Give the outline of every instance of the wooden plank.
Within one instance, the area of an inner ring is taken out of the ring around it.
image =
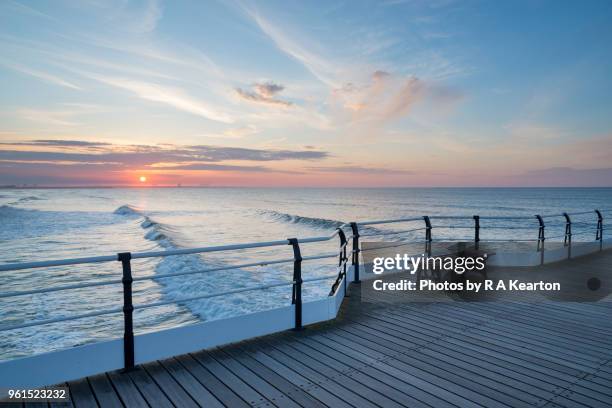
[[[246,345],[244,349],[251,353],[249,354],[255,359],[262,364],[283,377],[287,380],[301,388],[305,391],[324,404],[328,406],[347,408],[351,406],[324,388],[306,378],[299,373],[287,367],[261,351],[259,347],[255,349],[251,348],[251,345]]]
[[[201,406],[216,408],[223,408],[223,404],[216,399],[213,395],[188,372],[179,362],[174,359],[169,359],[160,362],[169,373],[196,402]]]
[[[529,322],[529,326],[534,327],[552,327],[557,332],[565,333],[566,332],[574,337],[590,338],[594,336],[600,340],[604,340],[609,339],[609,335],[605,333],[599,333],[595,330],[582,326],[583,319],[575,315],[567,315],[560,321],[551,319],[551,314],[548,310],[538,309],[518,309],[509,307],[504,304],[487,305],[488,308],[505,310],[509,312],[493,320],[514,321],[517,317],[522,316],[525,322]],[[442,315],[451,315],[459,313],[466,313],[466,309],[471,310],[482,310],[487,314],[488,310],[482,306],[477,309],[473,306],[460,308],[455,305],[453,307],[447,306],[443,311]],[[607,324],[606,318],[602,317],[597,319],[597,328]]]
[[[20,402],[4,402],[7,400],[0,400],[0,407],[5,408],[20,408],[24,407],[24,404]]]
[[[605,360],[601,357],[607,355],[605,346],[596,350],[592,350],[585,346],[581,345],[579,341],[564,340],[556,336],[538,336],[524,331],[516,326],[512,332],[510,328],[495,326],[493,322],[489,322],[486,326],[477,327],[477,331],[483,335],[493,337],[498,337],[506,341],[511,341],[514,345],[518,342],[527,345],[532,346],[531,349],[538,348],[545,348],[562,354],[569,359],[571,355],[577,361],[588,362],[593,365],[599,365]],[[441,331],[458,332],[460,333],[468,330],[460,330],[447,326],[446,329],[440,328]],[[385,316],[393,318],[403,318],[403,315],[397,315],[389,311]],[[430,326],[435,327],[439,327],[439,323],[431,322]],[[551,338],[557,340],[549,340]]]
[[[101,407],[106,408],[121,407],[123,406],[118,397],[114,389],[109,380],[105,374],[102,374],[90,377],[89,378],[89,382],[92,389],[94,393],[96,399]]]
[[[521,330],[516,327],[507,328],[495,326],[492,321],[485,325],[477,326],[479,331],[486,335],[490,332],[492,336],[497,336],[515,344],[517,341],[523,344],[531,345],[537,348],[545,347],[549,350],[554,351],[568,357],[572,356],[579,361],[588,361],[592,364],[597,365],[602,362],[601,355],[601,346],[598,353],[591,352],[577,341],[565,340],[555,336],[538,337],[528,332]],[[444,319],[444,314],[436,319],[429,320],[428,324],[434,327],[440,327],[444,330],[449,330],[458,331],[460,330],[444,323],[442,328],[439,321]],[[387,310],[384,314],[391,317],[395,317],[402,318],[404,314],[397,313],[392,310]],[[418,320],[421,316],[414,316]]]
[[[528,309],[518,309],[505,317],[510,320],[517,319],[521,319],[532,322],[536,325],[538,321],[542,324],[577,333],[586,331],[600,339],[605,339],[612,334],[612,330],[607,328],[603,328],[598,324],[586,324],[582,319],[572,318],[566,314],[564,316],[560,316],[552,311],[541,308],[532,307]],[[500,309],[507,306],[504,305],[494,305],[489,307]],[[572,321],[571,327],[566,326],[568,321]]]
[[[386,370],[392,372],[403,373],[412,383],[416,384],[422,389],[440,396],[449,402],[461,406],[512,406],[499,398],[495,399],[491,398],[488,392],[483,388],[481,393],[476,392],[469,388],[466,388],[466,382],[458,376],[454,381],[450,381],[441,376],[439,371],[434,375],[418,368],[414,365],[407,364],[401,361],[403,356],[398,353],[390,353],[386,354],[381,350],[384,348],[374,346],[368,347],[350,340],[343,336],[339,336],[331,332],[323,334],[328,340],[324,340],[337,344],[341,347],[344,346],[361,353],[369,358],[383,360],[380,364],[384,364]]]
[[[360,396],[351,390],[343,387],[337,383],[333,382],[319,371],[310,368],[306,365],[273,347],[266,344],[267,347],[263,348],[262,351],[281,363],[304,376],[316,384],[324,388],[351,405],[358,407],[362,407],[375,408],[374,404]]]
[[[291,383],[251,357],[245,352],[238,350],[233,347],[223,348],[224,352],[233,357],[263,379],[280,390],[290,398],[303,407],[321,408],[325,406],[298,387],[295,386]]]
[[[573,393],[571,398],[574,400],[581,401],[586,404],[590,404],[592,406],[596,406],[602,402],[610,398],[605,392],[605,389],[602,394],[601,390],[590,390],[583,386],[579,386],[580,388],[576,390],[579,393]],[[370,332],[369,334],[374,336],[379,335],[383,335],[381,329],[376,332]],[[389,331],[387,329],[387,334]]]
[[[399,408],[403,406],[382,394],[362,385],[362,384],[346,375],[353,370],[341,364],[332,362],[329,358],[324,362],[315,359],[308,354],[304,353],[298,348],[292,347],[293,343],[286,338],[281,341],[273,341],[274,346],[282,352],[312,369],[324,375],[344,388],[348,389],[369,401],[379,406]]]
[[[486,321],[486,325],[498,325],[502,324],[511,328],[519,327],[529,332],[538,333],[544,332],[553,333],[557,336],[568,339],[574,339],[583,343],[593,345],[599,347],[607,341],[611,341],[607,337],[596,340],[589,334],[585,333],[584,330],[570,332],[566,332],[568,325],[561,326],[554,328],[545,325],[546,321],[536,320],[532,322],[526,322],[515,320],[511,320],[512,316],[499,316]],[[471,310],[467,307],[448,306],[434,311],[424,310],[417,305],[403,304],[399,310],[406,310],[413,311],[419,317],[426,318],[428,317],[434,321],[446,322],[458,320],[469,321]],[[396,313],[396,310],[389,310],[390,313]]]
[[[174,407],[166,395],[157,384],[142,367],[138,367],[134,371],[130,371],[128,374],[130,378],[143,397],[150,406],[166,408]]]
[[[221,381],[225,384],[250,405],[256,405],[267,402],[268,400],[235,375],[229,370],[220,364],[205,351],[192,354],[194,358]]]
[[[341,353],[363,363],[364,370],[371,372],[373,377],[383,380],[393,387],[430,406],[441,407],[466,406],[475,406],[475,404],[471,403],[454,394],[446,392],[437,388],[431,384],[427,384],[423,381],[391,367],[374,358],[344,347],[340,347],[337,343],[331,342],[320,334],[309,335],[307,339],[326,345],[332,349],[337,353]],[[375,369],[374,373],[368,369]]]
[[[158,362],[145,364],[143,367],[151,377],[159,386],[175,406],[185,407],[189,408],[194,407],[199,407],[196,403],[187,393]]]
[[[481,347],[490,348],[503,351],[504,353],[516,355],[523,359],[547,366],[557,370],[566,372],[576,376],[583,375],[589,372],[590,368],[582,366],[578,364],[570,362],[559,357],[555,357],[515,345],[508,344],[501,339],[483,336],[476,333],[468,332],[454,333],[450,330],[445,334],[439,333],[445,341],[452,339],[464,342],[477,344]],[[406,315],[401,318],[393,319],[393,327],[400,326],[407,330],[435,333],[434,329],[412,319],[411,315]],[[372,321],[363,318],[360,323],[366,325]],[[381,320],[389,319],[389,316],[377,316],[376,319]],[[388,324],[383,326],[389,326]]]
[[[383,394],[390,399],[403,406],[416,407],[427,407],[429,406],[414,398],[410,395],[400,391],[393,386],[397,383],[397,380],[369,366],[356,361],[343,354],[338,353],[321,344],[311,344],[305,337],[289,343],[292,347],[297,349],[317,360],[324,363],[331,362],[335,365],[341,365],[351,369],[344,372],[346,377],[354,380],[358,383],[360,387],[367,388]]]
[[[406,353],[401,345],[367,333],[355,330],[345,332],[337,336],[346,340],[346,344],[352,347],[353,342],[379,351],[393,357],[388,363],[402,369],[406,369],[406,365],[416,369],[415,374],[425,379],[439,378],[438,385],[442,385],[446,381],[454,383],[460,386],[497,401],[494,405],[503,404],[510,406],[536,405],[553,396],[553,393],[542,393],[534,395],[528,391],[534,391],[525,384],[521,384],[520,388],[512,387],[508,378],[482,371],[475,372],[462,366],[439,359],[437,355],[430,355],[428,359],[420,357],[424,350],[420,349],[416,352]],[[484,403],[488,406],[492,402],[482,401],[477,402]],[[405,364],[395,364],[400,362]]]
[[[49,406],[48,402],[44,402],[40,401],[42,402],[27,402],[23,404],[23,407],[26,408],[45,408]],[[2,406],[4,406],[0,401],[0,406],[4,407]],[[21,406],[21,405],[22,404],[18,405]]]
[[[232,358],[229,354],[224,353],[220,350],[210,351],[210,354],[213,358],[232,372],[260,394],[277,406],[291,408],[298,408],[301,406],[290,398],[240,363]]]
[[[127,407],[144,408],[148,407],[148,405],[143,397],[128,375],[116,371],[108,373],[109,378],[123,404]]]
[[[77,408],[91,408],[98,407],[98,404],[91,389],[87,379],[82,379],[74,381],[68,383],[70,389],[73,405]]]
[[[543,341],[538,344],[538,342],[528,341],[524,338],[518,337],[511,338],[506,334],[502,334],[489,330],[490,335],[485,327],[483,329],[460,332],[464,335],[474,339],[497,344],[508,348],[516,352],[520,352],[545,359],[549,361],[554,361],[568,367],[572,367],[583,371],[588,372],[599,366],[601,362],[597,362],[590,359],[586,355],[569,351],[571,350],[552,346]],[[390,317],[404,321],[413,320],[413,316],[397,315],[391,316],[390,314],[383,317],[377,316],[379,318]],[[445,330],[440,327],[439,332],[457,333],[458,331],[451,328]],[[429,323],[429,328],[436,325],[433,323]]]
[[[181,364],[185,368],[220,401],[225,405],[231,407],[238,407],[243,408],[248,407],[248,404],[229,388],[199,363],[190,355],[185,355],[177,357],[177,359]]]
[[[351,378],[360,383],[362,387],[370,388],[380,392],[397,402],[405,406],[422,408],[430,406],[414,398],[410,394],[401,391],[403,384],[396,379],[368,365],[362,363],[342,353],[338,353],[334,350],[322,344],[311,341],[306,337],[295,339],[291,346],[300,348],[305,353],[322,362],[329,361],[333,361],[351,368],[351,371],[346,371],[346,376]]]

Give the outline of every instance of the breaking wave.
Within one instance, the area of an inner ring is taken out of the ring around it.
[[[172,233],[172,228],[154,220],[143,212],[143,210],[135,206],[126,204],[119,207],[112,212],[115,214],[125,216],[132,218],[141,218],[140,227],[145,231],[144,238],[148,240],[156,243],[164,249],[177,249],[178,247],[169,235]]]
[[[128,205],[127,204],[119,207],[113,211],[114,214],[123,215],[141,215],[141,210],[138,208],[134,206]]]
[[[290,214],[275,211],[267,210],[261,212],[264,214],[270,216],[274,219],[284,222],[288,223],[305,225],[317,228],[334,229],[339,227],[345,224],[344,222],[330,219],[309,217]]]
[[[182,304],[177,300],[186,297],[221,292],[231,289],[236,282],[232,279],[227,279],[228,270],[212,273],[206,272],[167,278],[156,280],[162,289],[163,296],[176,301],[193,315],[202,320],[212,320],[251,312],[255,302],[246,294],[242,296],[235,296],[231,301],[223,298],[195,300]],[[140,217],[140,226],[144,231],[144,238],[166,250],[181,249],[174,238],[177,233],[172,227],[159,222],[139,208],[129,205],[123,205],[114,211],[113,213],[128,217]],[[176,274],[187,272],[204,271],[228,265],[224,262],[209,256],[205,259],[201,254],[189,254],[187,255],[160,257],[154,268],[154,272],[159,275]],[[241,276],[241,281],[246,282],[252,277],[251,272],[239,269],[228,271],[237,277]]]
[[[272,218],[273,219],[282,222],[305,225],[310,227],[322,229],[336,229],[347,224],[346,222],[322,218],[309,217],[278,212],[271,210],[263,210],[261,213]],[[393,230],[384,230],[369,226],[360,226],[359,229],[360,234],[369,234],[373,236],[384,233],[387,233]],[[391,235],[385,235],[388,240],[394,239],[398,240],[402,240],[406,237],[398,236]],[[348,228],[344,228],[345,232]]]

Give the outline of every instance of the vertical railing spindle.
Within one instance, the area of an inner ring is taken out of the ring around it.
[[[480,218],[477,214],[473,216],[474,222],[474,235],[475,249],[477,250],[479,249],[480,235]]]
[[[353,283],[360,283],[359,268],[359,234],[358,227],[356,222],[351,222],[350,224],[352,231],[353,238],[352,249],[352,263],[354,270],[354,278]]]
[[[571,219],[568,213],[564,212],[563,215],[565,217],[566,223],[565,229],[564,246],[568,246],[568,259],[572,258],[571,257],[572,237]]]
[[[347,241],[346,236],[342,228],[338,228],[338,235],[340,240],[339,262],[338,266],[343,268],[342,271],[342,277],[344,281],[344,296],[347,296],[347,286],[346,267],[347,255],[346,257],[347,251]]]
[[[423,217],[426,227],[425,250],[428,256],[431,256],[432,230],[432,227],[431,222],[429,216],[425,216]]]
[[[132,299],[132,283],[133,281],[131,267],[131,254],[129,251],[124,253],[119,253],[117,258],[122,264],[123,276],[122,274],[123,294],[124,334],[124,371],[128,371],[133,369],[135,365],[134,340],[133,323],[133,311],[134,309]]]
[[[603,248],[603,217],[600,211],[599,210],[595,210],[596,213],[598,218],[596,236],[596,240],[599,240],[600,244],[600,252]]]
[[[541,215],[537,215],[534,217],[536,217],[539,223],[538,237],[537,246],[537,251],[542,253],[541,254],[541,264],[544,264],[544,253],[545,231],[545,225],[543,219]]]
[[[302,257],[297,237],[288,239],[288,244],[292,246],[294,257],[293,291],[292,298],[292,302],[295,306],[295,325],[294,330],[303,330],[302,321],[302,282],[303,284],[301,269]]]

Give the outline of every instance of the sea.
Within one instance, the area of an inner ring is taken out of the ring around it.
[[[467,216],[465,220],[433,219],[433,238],[471,240],[473,235],[471,216],[526,216],[524,220],[482,220],[481,239],[535,239],[538,232],[537,214],[546,215],[547,235],[552,240],[562,240],[565,222],[562,212],[589,212],[573,217],[575,240],[594,240],[596,220],[594,209],[602,209],[604,217],[612,218],[612,188],[427,188],[359,189],[185,188],[83,188],[79,189],[0,189],[0,264],[108,255],[124,252],[145,252],[324,236],[328,236],[344,223],[428,216]],[[132,260],[133,276],[150,278],[134,283],[134,305],[162,302],[161,306],[139,309],[134,312],[135,334],[155,331],[279,307],[291,303],[291,285],[194,300],[185,299],[292,280],[292,263],[245,267],[238,265],[292,258],[291,246],[140,259]],[[119,308],[123,305],[121,284],[108,285],[0,298],[0,361],[122,337],[122,313],[117,313],[4,331],[7,327]],[[121,263],[112,262],[0,272],[0,294],[121,279]],[[422,240],[424,231],[401,232],[423,226],[421,220],[410,223],[378,224],[363,228],[364,240],[400,240],[410,242]],[[335,274],[338,258],[332,257],[303,262],[303,279],[328,277]],[[309,301],[328,296],[333,277],[304,284],[304,300]],[[326,242],[302,245],[303,257],[338,253],[338,237]]]

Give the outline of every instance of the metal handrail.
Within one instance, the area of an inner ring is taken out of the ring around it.
[[[257,242],[195,248],[145,252],[135,252],[131,254],[133,259],[138,259],[216,252],[288,245],[286,240],[276,240],[278,241]],[[109,262],[118,260],[115,254],[107,256],[102,256],[40,261],[36,262],[20,263],[0,264],[0,272],[26,269],[84,264]],[[361,226],[385,224],[416,221],[422,221],[424,217],[411,217],[407,218],[358,222],[357,225]],[[480,220],[535,220],[534,216],[480,216]],[[300,243],[308,243],[323,242],[331,240],[339,233],[336,229],[332,234],[328,236],[312,237],[300,239]],[[459,219],[472,220],[474,216],[447,216],[436,215],[428,217],[431,219]],[[568,213],[569,216],[574,215],[593,214],[593,210],[581,212]],[[563,217],[563,214],[547,214],[541,216],[542,218],[559,217]],[[338,228],[348,228],[351,223],[345,223]],[[608,210],[600,210],[600,212],[605,213],[612,211],[612,209]],[[434,226],[438,228],[446,228],[446,226]],[[401,231],[394,233],[408,232],[411,230]],[[373,235],[382,235],[380,234],[370,234]]]
[[[137,310],[161,306],[174,303],[181,303],[196,300],[217,297],[250,291],[268,289],[276,287],[293,285],[296,282],[290,281],[284,281],[282,282],[276,282],[269,284],[243,288],[239,289],[211,294],[206,294],[190,297],[174,299],[169,300],[138,305],[134,305],[134,310]],[[116,308],[72,316],[68,316],[52,319],[42,320],[18,325],[8,326],[0,326],[0,332],[48,324],[94,317],[122,312],[123,308]],[[307,283],[336,278],[336,274],[323,276],[305,279],[301,282]]]

